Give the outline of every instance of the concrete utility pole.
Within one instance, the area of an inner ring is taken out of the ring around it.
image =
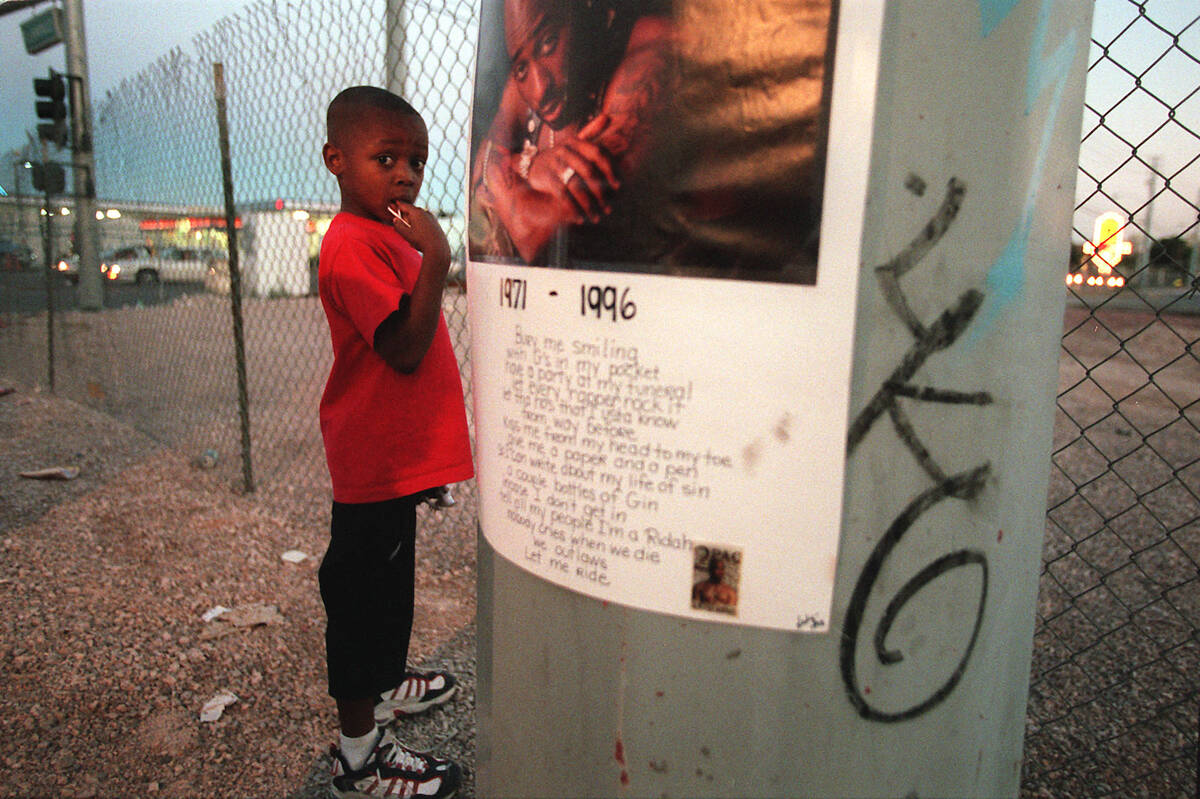
[[[79,257],[78,304],[82,310],[99,310],[103,303],[102,280],[99,268],[99,250],[96,214],[95,165],[92,138],[90,92],[82,0],[64,0],[66,32],[65,46],[66,68],[69,78],[75,201],[74,228],[75,244]]]
[[[385,65],[384,88],[410,101],[414,100],[406,94],[407,68],[405,57],[405,49],[409,16],[405,0],[387,0],[386,7],[384,31],[385,39]]]
[[[559,587],[480,536],[478,624],[478,789],[488,797],[1015,797],[1019,792],[1025,715],[1045,514],[1067,262],[1092,7],[1086,0],[960,3],[882,1],[840,3],[820,255],[841,230],[856,229],[852,268],[859,268],[849,409],[847,452],[843,507],[836,557],[820,564],[833,586],[830,615],[803,632],[676,616]],[[744,529],[763,526],[766,501],[799,489],[748,465],[763,491],[714,498],[713,515],[737,506]],[[693,51],[721,46],[720,3],[676,0],[680,27],[693,37]],[[736,330],[760,308],[719,304],[735,287],[696,282],[694,289],[713,296],[714,330]],[[746,409],[731,395],[708,435],[739,431],[751,450],[759,433],[742,425]],[[818,433],[796,418],[786,435],[769,441],[799,459]],[[858,219],[830,216],[831,200],[850,192],[862,147]],[[791,36],[788,2],[757,7],[779,41]],[[720,361],[694,379],[712,386],[747,366]],[[675,314],[644,290],[638,298],[638,317]],[[700,522],[682,531],[696,542],[734,533]],[[770,603],[771,591],[740,596],[739,614]],[[511,282],[540,286],[554,270],[525,270]],[[792,518],[794,538],[812,533],[802,507]],[[706,330],[693,327],[677,334],[704,350]],[[690,575],[673,572],[658,587],[666,596]],[[523,302],[508,304],[526,329],[535,327]],[[780,574],[784,564],[759,560],[766,574]],[[762,36],[741,46],[751,50],[772,41]],[[816,371],[803,378],[818,385],[828,377]],[[487,263],[471,267],[492,281]],[[770,371],[796,368],[782,359]],[[481,475],[481,502],[490,500]]]

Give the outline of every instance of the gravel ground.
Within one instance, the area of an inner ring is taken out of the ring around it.
[[[323,621],[315,572],[327,539],[327,520],[304,525],[233,492],[211,473],[110,417],[64,399],[20,388],[0,398],[0,613],[4,631],[0,641],[0,796],[325,797],[327,750],[337,733],[333,703],[324,692]],[[474,730],[474,530],[419,536],[418,604],[410,663],[453,667],[465,687],[459,699],[413,722],[403,735],[411,744],[459,760],[467,774],[462,796],[473,796]],[[264,624],[241,626],[202,620],[217,605],[235,609],[265,605]],[[200,721],[201,706],[224,689],[238,697],[215,722]],[[26,479],[19,472],[61,466],[80,469],[73,480]],[[283,561],[280,554],[296,548],[310,556],[298,564]],[[0,388],[14,386],[0,374]]]
[[[194,296],[171,306],[61,316],[59,390],[87,406],[25,388],[0,399],[0,599],[0,675],[6,712],[0,722],[0,796],[320,797],[336,728],[332,703],[324,693],[322,617],[314,572],[328,533],[326,490],[311,411],[321,381],[314,302],[260,303],[248,328],[251,353],[308,366],[307,370],[255,368],[257,498],[238,497],[237,450],[213,430],[223,362],[213,336],[219,305]],[[1200,536],[1194,498],[1200,494],[1200,364],[1194,355],[1200,319],[1124,310],[1095,314],[1071,307],[1067,312],[1049,516],[1029,712],[1023,797],[1192,796],[1196,787],[1196,734]],[[464,764],[468,776],[463,796],[474,795],[474,483],[460,487],[460,509],[425,521],[413,663],[451,666],[464,678],[464,697],[414,724],[407,738]],[[44,321],[0,318],[0,387],[43,374]],[[206,639],[202,614],[217,605],[235,608],[256,603],[278,607],[279,621]],[[68,482],[22,479],[18,471],[61,465],[79,466],[80,476]],[[216,723],[199,722],[200,707],[222,689],[239,697]],[[223,442],[219,465],[207,472],[180,456]],[[144,343],[206,342],[205,358]],[[463,334],[465,299],[450,297],[446,314]],[[173,444],[170,450],[113,418],[117,414]],[[279,559],[290,548],[314,556],[298,565]]]

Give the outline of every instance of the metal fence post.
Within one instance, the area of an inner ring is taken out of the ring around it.
[[[213,66],[215,96],[217,108],[226,227],[228,240],[228,263],[230,283],[230,295],[235,351],[243,481],[245,492],[254,492],[255,486],[252,469],[248,390],[247,383],[243,320],[241,301],[242,291],[237,240],[236,213],[233,192],[230,148],[226,108],[226,89],[222,63],[216,62]]]
[[[952,4],[885,2],[876,83],[866,75],[876,110],[862,128],[873,132],[858,298],[844,507],[830,632],[802,634],[677,618],[603,601],[557,587],[480,545],[478,791],[485,796],[562,797],[633,796],[1013,796],[1017,794],[1053,419],[1057,356],[1091,4],[1051,2]],[[745,525],[756,524],[753,497],[726,497],[746,504]],[[838,35],[839,60],[852,38]]]

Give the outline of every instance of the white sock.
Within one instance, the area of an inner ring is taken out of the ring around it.
[[[357,770],[365,764],[374,749],[379,737],[379,729],[375,728],[362,736],[356,737],[348,737],[343,733],[339,733],[339,748],[351,770]]]

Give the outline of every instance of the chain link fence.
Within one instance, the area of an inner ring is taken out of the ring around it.
[[[329,486],[315,410],[331,363],[328,333],[315,285],[319,241],[338,206],[337,184],[321,163],[326,105],[343,87],[360,84],[384,85],[405,96],[424,115],[430,134],[430,164],[419,202],[440,216],[455,255],[444,305],[468,394],[470,390],[462,236],[473,43],[477,36],[472,2],[318,0],[304,4],[259,0],[194,39],[192,53],[176,48],[95,102],[94,136],[101,210],[99,250],[105,254],[104,312],[74,311],[77,275],[68,270],[55,287],[55,391],[112,414],[214,469],[237,490],[245,488],[244,461],[248,461],[257,493],[307,519],[322,519],[328,512]],[[240,267],[251,448],[243,453],[240,428],[219,134],[214,91],[214,62],[223,65]],[[35,280],[0,301],[7,369],[33,384],[48,381],[46,318],[28,312],[45,306],[43,285]],[[463,485],[457,491],[458,507],[430,518],[436,525],[474,529],[474,485]],[[55,259],[70,246],[71,218],[56,216]]]
[[[45,385],[53,363],[57,393],[108,412],[216,470],[236,490],[244,484],[229,288],[213,63],[223,64],[228,97],[232,176],[239,228],[253,476],[261,500],[314,524],[325,518],[330,496],[315,412],[331,356],[314,278],[318,242],[337,206],[336,184],[320,163],[325,105],[339,90],[353,84],[385,85],[409,98],[429,123],[432,158],[421,201],[441,216],[456,254],[451,278],[462,274],[470,83],[477,22],[472,1],[259,0],[194,40],[194,53],[175,49],[95,103],[95,139],[102,210],[100,249],[124,271],[106,283],[104,312],[72,311],[75,288],[63,279],[56,284],[53,359],[49,358],[44,284],[15,285],[0,301],[0,344],[5,372],[26,383]],[[1100,0],[1096,13],[1068,299],[1044,558],[1029,701],[1022,794],[1029,797],[1193,796],[1197,789],[1197,733],[1200,711],[1200,317],[1183,313],[1200,287],[1196,262],[1200,241],[1200,19],[1186,5]],[[471,407],[465,288],[458,276],[447,289],[445,307]],[[39,249],[35,203],[16,200],[0,234]],[[457,487],[458,508],[427,520],[440,528],[473,532],[476,504],[473,483]],[[69,250],[71,220],[59,217],[52,255]],[[1100,235],[1093,220],[1112,210],[1117,222]],[[1130,182],[1145,187],[1145,202],[1128,200]],[[1186,220],[1167,235],[1162,219]]]
[[[1200,724],[1200,415],[1200,318],[1196,314],[1200,195],[1200,17],[1194,4],[1097,2],[1089,70],[1068,303],[1060,361],[1060,389],[1027,722],[1023,794],[1040,797],[1191,797],[1197,795],[1197,731]]]

